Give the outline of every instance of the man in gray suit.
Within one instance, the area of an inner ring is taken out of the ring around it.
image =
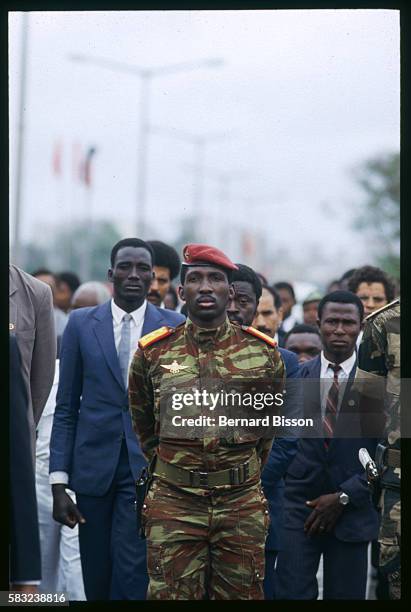
[[[56,351],[56,339],[54,321],[52,292],[48,285],[34,278],[11,263],[9,269],[9,331],[15,334],[21,357],[22,374],[27,389],[29,404],[28,419],[32,438],[33,458],[35,450],[35,429],[45,405],[53,383],[55,367]]]

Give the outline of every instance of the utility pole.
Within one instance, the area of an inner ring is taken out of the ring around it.
[[[29,31],[28,12],[23,12],[22,17],[21,52],[20,59],[20,91],[18,115],[17,138],[16,164],[15,185],[15,201],[14,205],[15,211],[13,242],[13,262],[17,265],[21,265],[21,231],[22,209],[22,184],[24,176],[24,155],[25,149],[24,145],[25,131],[26,95],[27,77],[28,37]]]

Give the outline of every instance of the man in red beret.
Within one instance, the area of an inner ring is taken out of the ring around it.
[[[230,274],[238,267],[221,251],[208,245],[191,244],[184,247],[181,277],[180,297],[185,301],[188,315],[186,322],[174,328],[165,327],[141,339],[130,369],[129,388],[132,421],[143,452],[151,463],[151,484],[145,497],[142,514],[142,528],[147,538],[147,559],[150,582],[148,598],[161,600],[242,599],[263,599],[264,547],[269,525],[268,505],[261,489],[261,470],[271,449],[272,437],[250,429],[244,432],[235,426],[221,427],[220,416],[240,416],[240,408],[224,405],[224,392],[230,394],[236,387],[249,394],[264,382],[264,389],[274,394],[283,391],[284,364],[273,339],[252,328],[231,324],[226,314],[228,302],[233,296]],[[257,416],[252,406],[249,411]]]

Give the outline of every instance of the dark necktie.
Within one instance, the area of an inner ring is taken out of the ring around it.
[[[330,441],[334,434],[337,420],[338,403],[339,393],[339,385],[338,374],[342,369],[340,365],[330,364],[329,367],[334,371],[334,375],[332,384],[327,397],[325,413],[323,420],[323,428],[325,440],[324,441],[326,448],[328,448]]]

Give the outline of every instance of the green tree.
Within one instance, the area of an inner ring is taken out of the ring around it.
[[[368,234],[373,240],[376,262],[388,273],[399,279],[400,272],[400,261],[399,257],[400,239],[400,153],[388,153],[366,161],[354,172],[354,178],[364,194],[364,200],[360,202],[357,217],[354,224],[355,229]]]
[[[79,275],[81,281],[94,280],[103,281],[107,280],[107,270],[110,264],[110,254],[112,246],[122,237],[114,223],[104,221],[95,221],[92,225],[80,223],[74,224],[69,227],[63,226],[57,227],[48,243],[39,245],[36,241],[24,245],[23,252],[24,256],[23,265],[24,269],[31,271],[39,267],[48,267],[54,272],[69,270]]]

